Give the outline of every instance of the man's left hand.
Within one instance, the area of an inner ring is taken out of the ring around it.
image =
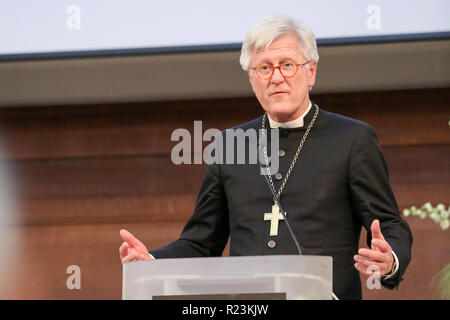
[[[364,275],[369,276],[379,272],[381,276],[388,274],[391,270],[394,264],[394,260],[391,247],[384,238],[381,232],[379,220],[372,221],[371,228],[372,239],[371,244],[371,249],[365,248],[360,248],[357,255],[353,256],[356,263],[354,265],[357,270]],[[368,268],[371,266],[376,266],[374,267]]]

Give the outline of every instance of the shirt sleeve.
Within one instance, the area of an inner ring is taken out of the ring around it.
[[[393,270],[389,273],[384,276],[385,281],[386,280],[391,278],[396,275],[396,274],[399,269],[399,263],[398,258],[394,251],[392,251],[392,254],[394,258],[394,263]]]

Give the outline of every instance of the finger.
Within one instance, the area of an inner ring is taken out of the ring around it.
[[[367,276],[371,276],[375,274],[381,275],[380,274],[380,273],[377,268],[378,267],[370,266],[369,267],[359,263],[355,263],[354,266],[359,272]]]
[[[120,247],[119,250],[120,257],[122,258],[126,256],[129,248],[129,244],[127,242],[123,242]]]
[[[151,256],[149,255],[142,254],[139,256],[139,260],[152,260]]]
[[[148,254],[141,254],[140,256],[140,260],[154,260],[154,258],[147,253]]]
[[[383,275],[387,273],[392,267],[389,265],[389,261],[388,260],[384,261],[376,261],[361,255],[355,255],[354,258],[355,262],[356,262],[363,266],[367,268],[373,268],[378,272]]]
[[[376,239],[372,239],[371,244],[373,249],[373,247],[374,247],[378,248],[381,252],[388,253],[390,253],[392,249],[391,248],[388,242],[384,240]]]
[[[144,254],[139,254],[135,249],[131,248],[130,252],[128,255],[121,259],[122,263],[123,264],[128,262],[132,262],[144,260],[149,260],[153,259],[148,254],[147,256]]]
[[[124,264],[130,262],[136,261],[136,260],[138,256],[138,255],[134,253],[130,253],[132,254],[129,254],[123,258],[121,260],[122,264]]]
[[[356,262],[365,266],[368,267],[372,266],[372,265],[377,267],[381,270],[382,267],[382,263],[377,262],[369,258],[362,256],[359,255],[355,255],[354,258],[355,262]]]
[[[120,235],[124,241],[129,243],[129,245],[135,248],[140,251],[147,251],[145,245],[141,242],[129,232],[127,230],[123,229],[121,230],[120,231]]]
[[[372,239],[376,239],[385,240],[384,237],[381,232],[380,223],[378,219],[376,219],[372,222],[371,227],[371,229]]]
[[[385,253],[378,251],[364,248],[360,248],[358,252],[359,255],[364,256],[378,262],[384,262],[388,261],[388,257],[387,257],[386,253]]]

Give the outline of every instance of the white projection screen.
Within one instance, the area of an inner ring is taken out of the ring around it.
[[[1,0],[0,5],[0,60],[30,59],[151,53],[189,52],[213,50],[234,50],[239,49],[247,31],[259,19],[275,14],[286,14],[306,23],[313,29],[319,45],[450,38],[450,0],[347,0],[335,1],[315,0],[311,1],[287,0],[268,1],[264,0],[228,0],[224,1],[208,0],[169,1],[140,0]]]

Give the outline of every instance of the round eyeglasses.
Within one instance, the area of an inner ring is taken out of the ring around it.
[[[263,63],[251,69],[256,71],[256,72],[262,79],[267,80],[271,78],[275,70],[275,69],[279,69],[280,73],[286,78],[290,78],[294,76],[297,72],[299,68],[311,62],[311,61],[306,62],[301,64],[298,64],[293,62],[287,61],[278,66],[273,66],[269,64],[265,63]]]

